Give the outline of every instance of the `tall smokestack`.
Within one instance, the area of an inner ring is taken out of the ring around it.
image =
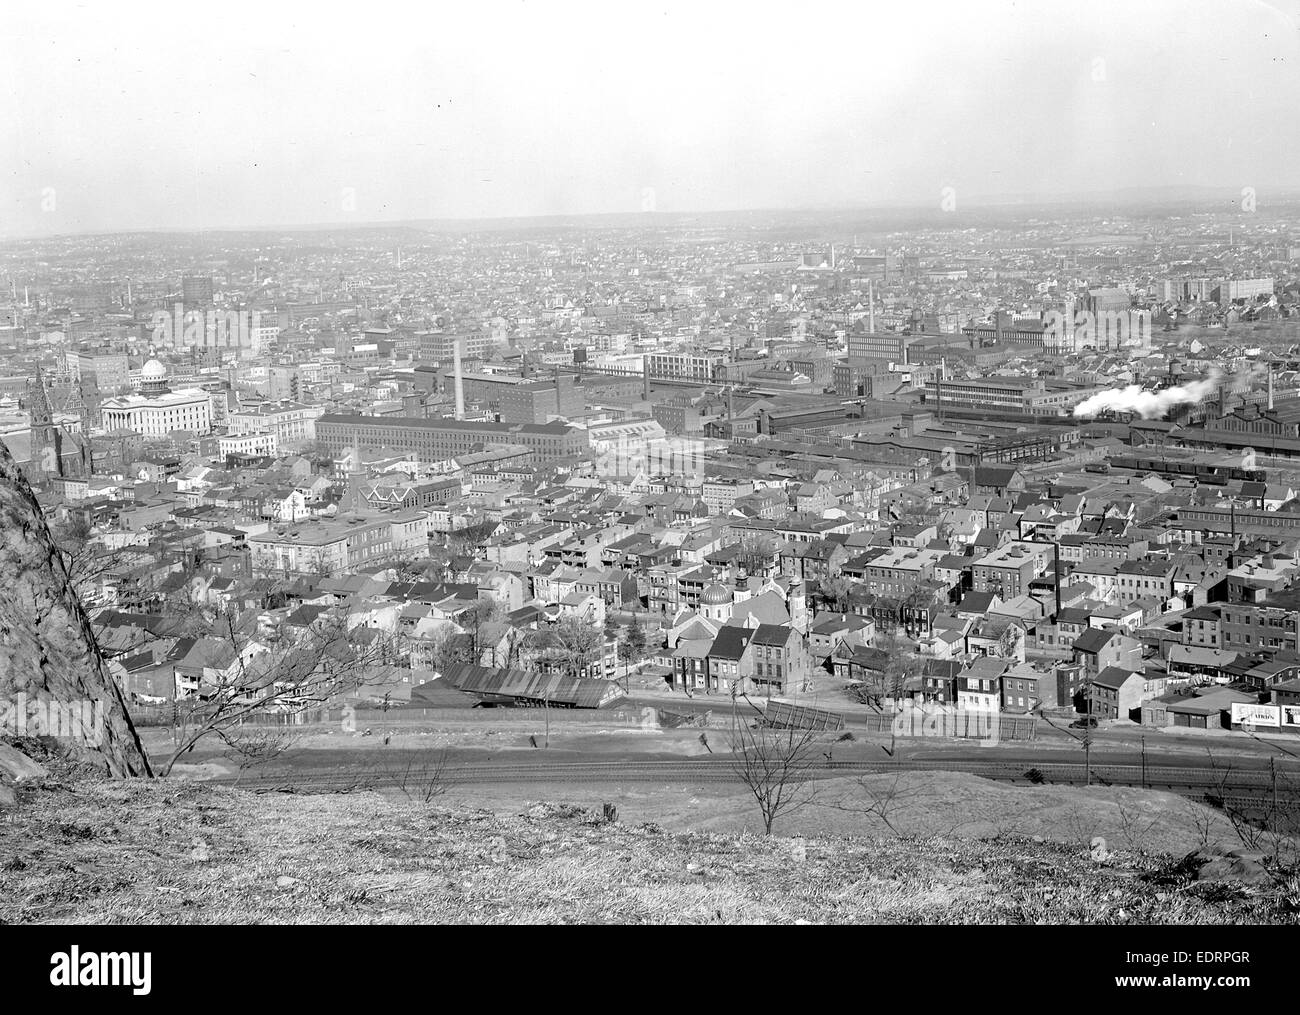
[[[868,334],[875,334],[876,329],[874,307],[874,288],[872,280],[868,279],[868,286],[869,316],[869,325]]]
[[[650,390],[651,384],[650,363],[648,355],[643,355],[643,400],[649,401],[651,397],[651,392]]]
[[[1268,397],[1268,410],[1274,410],[1274,386],[1273,367],[1271,361],[1268,365],[1268,379],[1267,383]]]
[[[464,420],[464,394],[460,346],[462,341],[458,338],[453,341],[453,360],[455,404],[455,420]]]

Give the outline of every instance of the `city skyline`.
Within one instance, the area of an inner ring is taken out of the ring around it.
[[[0,925],[18,928],[10,994],[81,986],[188,1001],[206,959],[176,925],[313,926],[340,936],[361,925],[769,925],[960,925],[1088,925],[1091,947],[1007,962],[1015,985],[1101,996],[1136,988],[1267,990],[1291,985],[1280,933],[1262,950],[1243,928],[1300,924],[1300,147],[1292,122],[1300,83],[1300,0],[1155,0],[1145,4],[927,0],[892,6],[488,0],[471,8],[228,3],[180,10],[145,0],[114,9],[21,0],[0,38],[0,545]],[[371,968],[405,967],[348,941],[348,987],[300,962],[245,962],[225,976],[247,997],[376,1001]],[[966,996],[969,958],[921,943],[927,963]],[[1161,926],[1195,926],[1198,951],[1173,951]],[[69,949],[32,926],[91,928]]]

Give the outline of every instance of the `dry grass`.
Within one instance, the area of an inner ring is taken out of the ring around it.
[[[1222,814],[1175,794],[1132,787],[1083,787],[1010,785],[963,773],[941,772],[903,773],[821,781],[814,805],[778,825],[777,832],[815,836],[854,835],[918,838],[939,836],[987,839],[1000,836],[1041,837],[1074,846],[1087,846],[1093,835],[1103,836],[1111,849],[1184,854],[1206,844],[1238,849],[1241,844],[1230,822]],[[730,799],[712,802],[707,814],[697,815],[697,827],[715,831],[745,831],[761,827],[744,799],[734,794]]]
[[[1014,837],[904,841],[847,837],[801,840],[703,832],[670,835],[651,825],[604,824],[591,812],[574,806],[537,804],[518,816],[450,810],[368,794],[337,796],[262,795],[194,783],[78,782],[23,789],[21,807],[0,819],[0,922],[175,923],[562,923],[936,923],[1009,922],[1186,923],[1297,921],[1295,904],[1271,892],[1194,883],[1168,858],[1122,853],[1106,864],[1093,863],[1078,848]]]

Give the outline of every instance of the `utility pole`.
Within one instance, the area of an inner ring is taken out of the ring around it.
[[[1091,727],[1086,725],[1085,730],[1084,746],[1085,748],[1085,768],[1086,778],[1085,785],[1090,787],[1091,783],[1090,750],[1091,746]],[[1090,718],[1090,702],[1088,708],[1088,715]]]
[[[1085,785],[1091,786],[1091,767],[1090,754],[1093,735],[1091,708],[1091,690],[1092,684],[1091,680],[1085,680],[1083,686],[1085,697],[1085,714],[1083,734],[1083,744],[1085,752]]]

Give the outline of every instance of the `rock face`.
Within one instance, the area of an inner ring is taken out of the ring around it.
[[[0,727],[0,735],[13,735],[12,718],[20,700],[37,727],[27,732],[59,735],[59,743],[73,756],[103,766],[110,775],[152,775],[119,689],[108,672],[86,615],[72,587],[63,558],[53,541],[31,489],[4,444],[0,440],[0,715],[7,715],[12,722]],[[76,735],[65,735],[74,721]],[[50,727],[53,721],[61,723],[59,732]]]
[[[1205,848],[1193,853],[1189,858],[1195,869],[1195,879],[1199,881],[1224,882],[1235,882],[1253,885],[1267,885],[1274,880],[1266,865],[1269,859],[1266,853],[1260,850],[1238,849],[1227,851],[1216,848]]]
[[[24,754],[5,744],[0,743],[0,780],[20,782],[30,779],[37,779],[47,774],[44,767]]]

